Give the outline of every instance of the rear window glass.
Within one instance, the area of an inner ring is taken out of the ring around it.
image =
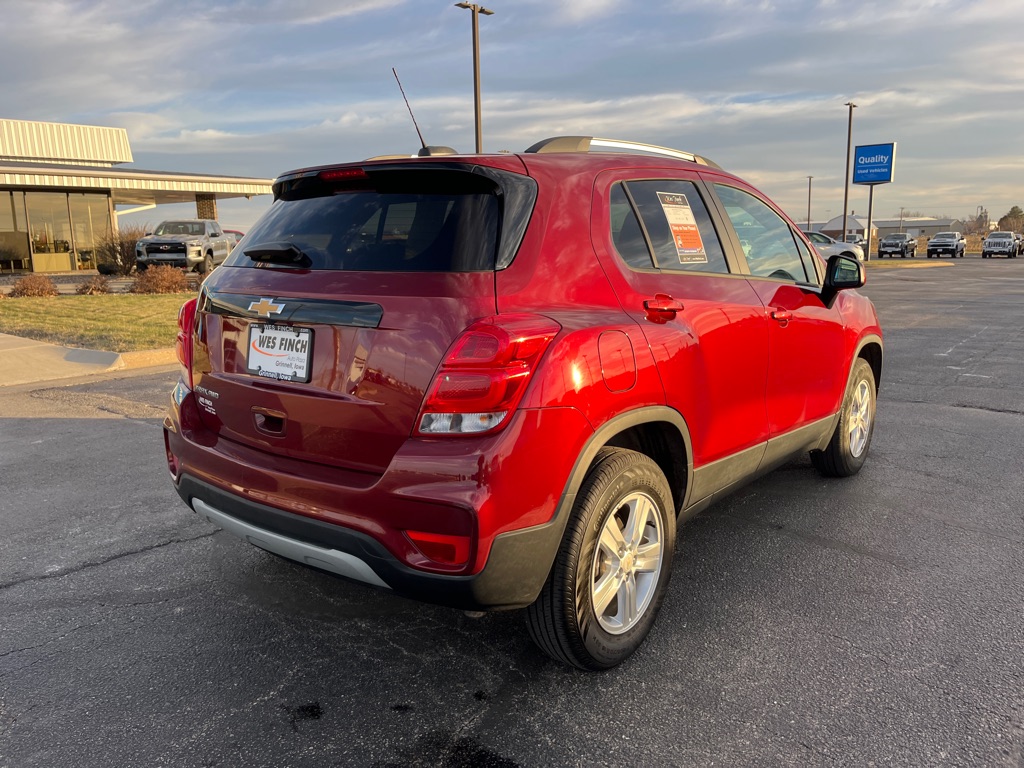
[[[485,191],[480,177],[453,180],[450,174],[441,181],[437,173],[419,173],[384,180],[362,181],[359,188],[318,184],[314,195],[276,201],[248,234],[244,250],[235,249],[224,264],[237,267],[251,267],[259,264],[244,252],[291,246],[309,259],[303,263],[313,270],[416,272],[464,272],[495,270],[500,214],[499,198],[489,189]],[[290,266],[269,262],[265,266]]]

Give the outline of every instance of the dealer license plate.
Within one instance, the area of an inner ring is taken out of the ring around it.
[[[249,340],[246,356],[248,373],[267,378],[290,381],[306,382],[310,381],[313,337],[312,329],[268,324],[252,324],[249,328]]]

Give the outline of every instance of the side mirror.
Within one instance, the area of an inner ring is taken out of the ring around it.
[[[866,284],[866,272],[863,263],[853,258],[836,254],[830,257],[827,262],[825,279],[822,291],[822,299],[825,304],[830,307],[838,293],[842,290],[853,289],[861,287]]]

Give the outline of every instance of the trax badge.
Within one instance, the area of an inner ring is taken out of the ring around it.
[[[270,317],[271,314],[282,312],[285,306],[284,304],[275,304],[272,299],[262,298],[257,302],[251,302],[248,309],[256,312],[258,316],[265,317]]]

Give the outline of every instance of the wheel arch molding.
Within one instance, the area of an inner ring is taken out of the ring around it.
[[[881,336],[870,334],[859,340],[855,353],[850,362],[848,377],[852,376],[855,362],[860,358],[865,359],[871,367],[875,377],[876,393],[880,387],[883,366],[884,348]]]
[[[556,519],[567,520],[578,492],[601,449],[605,447],[618,447],[627,448],[650,456],[662,470],[670,486],[677,515],[686,506],[693,477],[692,445],[690,433],[685,420],[679,412],[666,406],[651,406],[623,413],[607,421],[596,430],[581,450],[567,482],[556,513]]]

